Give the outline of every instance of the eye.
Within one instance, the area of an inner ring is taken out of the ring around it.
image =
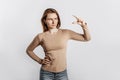
[[[58,20],[58,18],[55,18],[55,20]]]

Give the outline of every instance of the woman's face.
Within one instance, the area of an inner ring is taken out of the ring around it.
[[[48,13],[46,18],[45,23],[46,23],[48,28],[51,29],[56,28],[56,27],[58,23],[58,18],[56,14],[57,13]]]

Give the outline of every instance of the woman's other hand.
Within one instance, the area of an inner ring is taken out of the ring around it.
[[[81,26],[82,27],[88,24],[84,21],[84,20],[73,15],[73,17],[75,17],[77,21],[72,22],[72,24],[77,24]]]

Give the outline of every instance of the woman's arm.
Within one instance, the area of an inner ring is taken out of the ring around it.
[[[42,59],[37,56],[33,51],[36,47],[40,45],[41,41],[41,38],[39,33],[33,40],[28,47],[27,46],[26,52],[31,58],[39,63],[41,63],[41,61]]]
[[[70,39],[81,41],[89,41],[91,39],[89,31],[87,26],[87,22],[86,24],[82,19],[78,18],[75,16],[74,17],[78,20],[72,23],[75,24],[77,24],[81,26],[83,30],[83,34],[77,33],[71,30],[68,30],[69,35]]]
[[[83,36],[86,41],[89,41],[91,39],[89,31],[87,25],[87,23],[83,24],[85,25],[81,25],[83,30]]]

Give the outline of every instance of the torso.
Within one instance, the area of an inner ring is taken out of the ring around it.
[[[66,66],[66,49],[68,38],[67,33],[66,35],[65,30],[61,29],[59,29],[56,33],[52,34],[51,35],[49,31],[44,32],[42,35],[43,35],[42,40],[42,44],[41,45],[43,48],[46,56],[47,55],[51,55],[54,59],[51,65],[50,63],[48,67],[48,65],[42,65],[42,68],[45,70],[53,72],[59,72],[65,70]]]

